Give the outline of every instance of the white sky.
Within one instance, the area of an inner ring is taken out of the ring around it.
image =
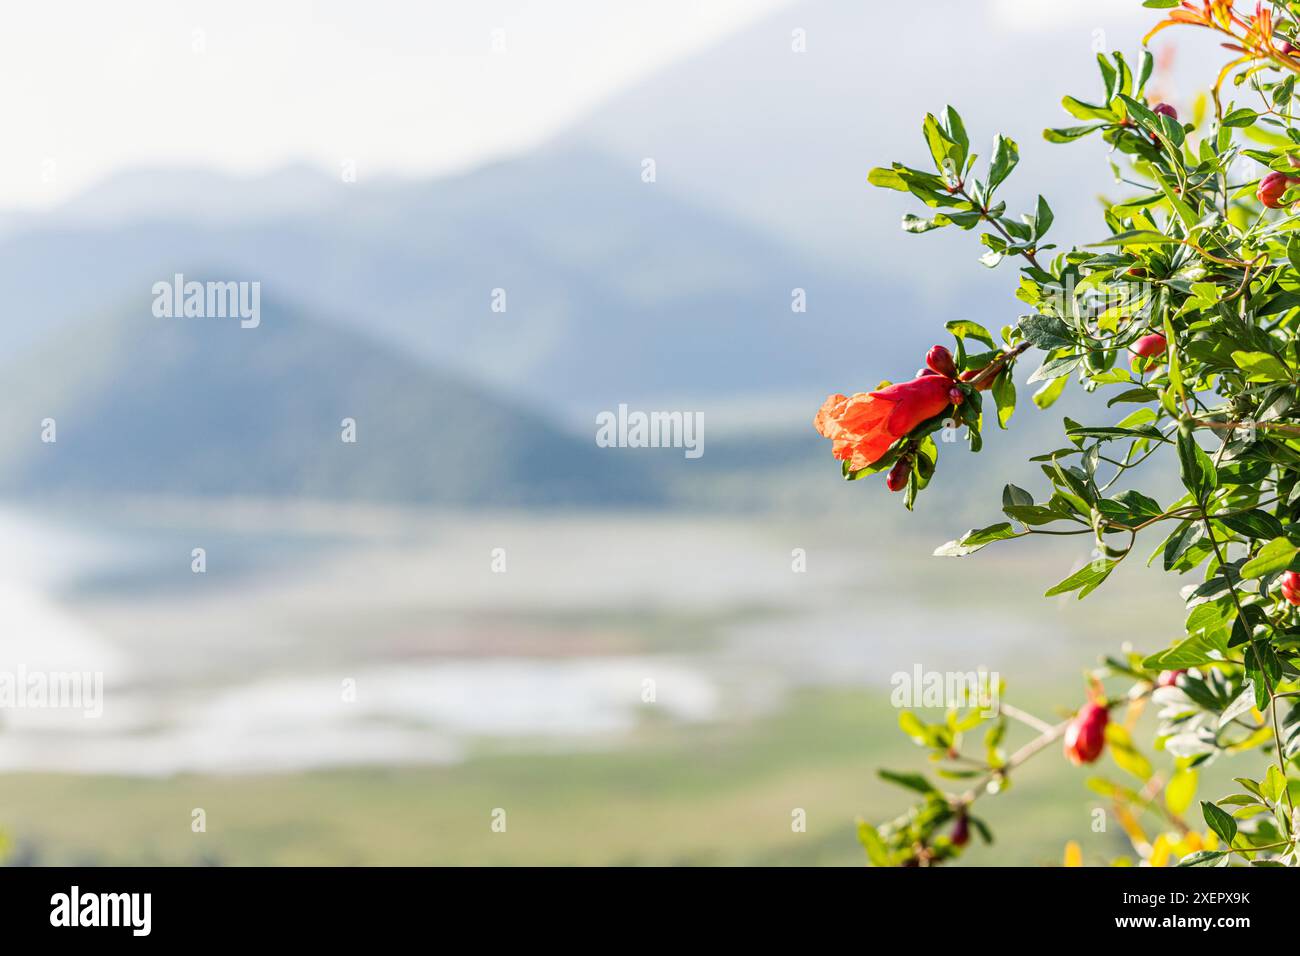
[[[0,208],[54,204],[125,167],[200,167],[252,174],[302,160],[336,170],[344,160],[354,160],[359,174],[433,174],[461,168],[534,145],[625,85],[792,2],[788,0],[450,0],[128,0],[64,0],[50,4],[9,4],[0,38],[0,83],[4,136],[0,159]],[[1104,10],[1140,8],[1136,0],[1090,0],[1090,5],[1047,0],[986,0],[1007,29],[1038,30]],[[495,30],[504,30],[505,53],[492,52]]]
[[[0,37],[0,75],[5,135],[0,157],[0,207],[41,205],[59,201],[123,167],[189,166],[252,173],[303,160],[336,169],[344,159],[356,160],[358,173],[439,173],[527,147],[566,124],[618,89],[687,53],[700,48],[786,4],[789,0],[658,0],[647,4],[608,0],[278,0],[67,2],[9,5]],[[505,53],[493,53],[494,30],[504,30]]]

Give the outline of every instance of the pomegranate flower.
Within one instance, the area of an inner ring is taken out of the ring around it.
[[[940,374],[924,375],[910,381],[894,384],[870,393],[857,393],[850,397],[840,394],[830,395],[814,418],[814,426],[822,436],[831,440],[834,458],[848,462],[852,471],[867,467],[884,456],[893,444],[924,422],[936,416],[952,403],[949,390],[953,388],[953,380]]]

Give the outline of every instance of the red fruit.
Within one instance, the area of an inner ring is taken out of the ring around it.
[[[1178,680],[1181,675],[1185,674],[1186,670],[1165,670],[1160,672],[1157,679],[1157,686],[1164,687],[1177,686]]]
[[[1153,112],[1157,114],[1169,116],[1172,120],[1177,120],[1178,116],[1176,109],[1171,105],[1161,101],[1152,108]]]
[[[1064,739],[1064,753],[1076,766],[1094,762],[1103,751],[1105,742],[1105,730],[1109,717],[1106,708],[1094,702],[1089,702],[1084,705],[1070,722],[1067,728]]]
[[[945,346],[935,345],[927,352],[926,363],[934,372],[949,378],[955,378],[958,373],[951,353]]]
[[[911,470],[911,459],[903,458],[897,461],[890,470],[886,479],[886,486],[892,492],[900,491],[906,486]]]
[[[1273,171],[1264,176],[1259,185],[1256,195],[1260,202],[1268,208],[1278,208],[1282,207],[1281,197],[1291,185],[1298,181],[1279,171]]]
[[[962,811],[958,816],[951,835],[951,841],[956,846],[965,846],[969,841],[970,835],[967,815]]]

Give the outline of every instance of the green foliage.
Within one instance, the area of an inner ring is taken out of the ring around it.
[[[934,172],[897,164],[870,172],[870,183],[907,192],[933,211],[926,217],[904,216],[908,233],[951,227],[979,232],[984,266],[1015,259],[1021,272],[1015,295],[1027,310],[995,337],[969,320],[949,321],[959,370],[988,369],[999,426],[1007,427],[1017,399],[1009,365],[1029,350],[1040,352],[1034,405],[1047,409],[1071,381],[1093,398],[1099,419],[1086,424],[1065,418],[1062,446],[1033,458],[1047,483],[1043,500],[1014,484],[1003,490],[1003,520],[944,544],[935,554],[961,557],[998,542],[1038,534],[1079,535],[1088,561],[1045,593],[1086,597],[1148,538],[1149,561],[1185,579],[1186,629],[1166,646],[1109,658],[1090,677],[1089,697],[1111,710],[1128,703],[1128,719],[1108,723],[1105,745],[1117,766],[1139,789],[1096,776],[1089,785],[1109,798],[1138,855],[1149,862],[1201,866],[1298,864],[1295,806],[1300,790],[1300,612],[1280,593],[1280,576],[1300,570],[1300,246],[1300,217],[1289,208],[1264,209],[1254,195],[1258,180],[1271,171],[1300,172],[1300,128],[1293,113],[1297,62],[1236,25],[1264,22],[1247,18],[1193,24],[1232,35],[1244,55],[1223,71],[1213,90],[1213,111],[1198,109],[1192,123],[1156,110],[1143,93],[1154,69],[1146,51],[1133,68],[1121,54],[1097,56],[1102,84],[1095,101],[1067,95],[1061,105],[1081,124],[1045,130],[1047,141],[1062,144],[1097,135],[1110,146],[1121,194],[1102,204],[1102,233],[1064,251],[1044,241],[1054,220],[1047,200],[1013,218],[997,193],[1020,162],[1016,143],[999,134],[980,178],[965,126],[951,106],[922,124]],[[1018,764],[1063,734],[1066,723],[1051,725],[1009,709],[1038,732],[1037,745],[1008,756],[1001,749],[1007,711],[929,725],[908,712],[901,728],[928,753],[939,778],[969,781],[951,793],[919,775],[885,772],[885,778],[921,795],[921,801],[894,822],[862,830],[870,861],[875,865],[930,864],[962,853],[949,828],[979,797],[1005,791]],[[1200,802],[1201,821],[1185,818],[1195,801],[1199,767],[1245,753],[1268,762],[1261,779],[1237,778],[1246,792]],[[1158,769],[1130,737],[1136,713],[1154,709],[1158,723],[1154,744],[1174,765]],[[1159,470],[1177,475],[1184,493],[1169,503],[1139,489],[1144,477]],[[1273,3],[1273,37],[1297,35],[1291,5]],[[962,738],[984,728],[975,754],[962,753]],[[1244,102],[1232,103],[1219,88],[1230,75]],[[1142,817],[1164,829],[1154,841],[1142,830]],[[978,451],[978,420],[965,415]],[[1183,672],[1172,687],[1161,671]]]

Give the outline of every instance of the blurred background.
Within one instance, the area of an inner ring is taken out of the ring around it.
[[[0,162],[0,285],[9,307],[0,329],[0,670],[103,672],[103,717],[66,709],[0,708],[0,827],[8,863],[329,864],[861,864],[854,818],[885,819],[908,805],[874,770],[920,763],[889,699],[893,673],[988,667],[1006,679],[1008,698],[1048,720],[1079,705],[1084,667],[1127,642],[1151,650],[1182,630],[1177,591],[1130,563],[1085,604],[1036,596],[1092,557],[1087,544],[1016,542],[962,561],[929,556],[941,542],[998,519],[1002,483],[1041,488],[1027,456],[1055,447],[1073,397],[1042,413],[1023,397],[1009,432],[987,433],[984,453],[944,445],[938,477],[913,515],[876,480],[846,483],[810,420],[825,396],[911,375],[951,318],[1000,328],[1020,315],[1012,264],[986,270],[973,234],[904,235],[897,224],[910,198],[865,185],[872,165],[928,164],[919,119],[952,102],[984,156],[996,131],[1019,141],[1023,160],[1004,192],[1014,213],[1046,195],[1065,246],[1099,236],[1098,197],[1118,191],[1101,143],[1049,146],[1041,128],[1069,124],[1060,96],[1099,97],[1095,51],[1131,50],[1158,15],[1136,2],[705,0],[434,3],[240,2],[139,2],[125,15],[89,1],[13,10],[0,42],[7,134]],[[1094,862],[1126,846],[1121,834],[1093,834],[1084,771],[1043,758],[987,814],[1009,839],[968,855],[975,864],[1055,862],[1071,837]],[[153,284],[185,278],[260,283],[260,322],[155,316]],[[704,450],[598,447],[596,416],[620,406],[702,414]],[[1172,30],[1158,44],[1158,94],[1188,113],[1219,61]]]

